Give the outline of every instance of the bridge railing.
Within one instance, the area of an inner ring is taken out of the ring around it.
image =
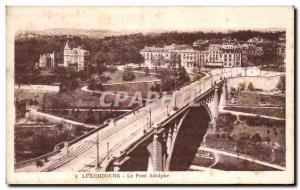
[[[32,159],[26,160],[21,162],[15,163],[15,168],[26,167],[24,166],[35,164],[35,162],[47,159],[50,157],[55,155],[61,152],[61,149],[64,148],[65,144],[65,142],[63,142],[56,144],[54,147],[54,151],[48,153]],[[87,133],[72,140],[67,144],[70,146],[89,136],[98,131],[102,129],[107,126],[108,126],[108,123],[106,122],[105,121],[102,125],[92,130]]]
[[[106,121],[105,120],[104,124],[103,124],[100,126],[92,130],[85,134],[74,139],[69,142],[69,146],[70,146],[89,136],[102,129],[109,125],[110,124]]]
[[[119,116],[114,119],[116,121],[117,121],[126,116],[129,115],[134,112],[143,107],[144,106],[139,106],[135,108]]]
[[[34,164],[35,163],[38,161],[43,160],[45,160],[52,156],[57,154],[60,153],[60,150],[58,149],[38,157],[28,160],[17,163],[15,163],[14,167],[17,168],[25,167],[25,166]]]

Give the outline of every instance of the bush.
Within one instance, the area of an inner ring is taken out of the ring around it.
[[[88,85],[88,89],[91,90],[103,90],[104,88],[101,82],[93,80],[91,80]]]
[[[129,70],[125,70],[127,71],[124,71],[122,77],[123,81],[133,81],[135,78],[135,76],[133,72]]]
[[[100,76],[100,80],[103,82],[107,82],[112,79],[108,76]]]

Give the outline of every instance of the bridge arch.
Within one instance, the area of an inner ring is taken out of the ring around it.
[[[207,105],[201,102],[193,104],[179,123],[178,130],[176,137],[175,136],[171,152],[168,156],[167,163],[167,170],[174,171],[186,171],[190,166],[195,157],[196,153],[202,142],[208,128],[209,124],[213,119],[213,115],[211,111]]]

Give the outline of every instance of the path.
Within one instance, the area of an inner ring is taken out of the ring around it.
[[[216,169],[204,167],[195,165],[191,165],[189,169],[193,170],[202,171],[224,171],[222,170]]]
[[[224,110],[222,107],[219,111],[219,113],[229,113],[235,115],[251,116],[255,117],[258,116],[262,118],[264,118],[283,121],[285,120],[285,118],[281,118],[270,116],[263,115],[257,114],[248,113],[235,111]]]
[[[113,112],[118,112],[118,111],[122,112],[125,111],[123,112],[131,111],[131,109],[116,109],[100,108],[72,108],[58,109],[48,108],[44,110],[47,111],[59,111],[63,110],[72,111],[72,110],[77,111],[98,111]]]
[[[85,124],[86,123],[82,123],[75,121],[67,119],[57,116],[54,115],[41,112],[35,109],[31,109],[30,111],[32,115],[33,114],[36,115],[50,119],[56,120],[60,122],[64,122],[76,125],[81,125],[88,128],[96,128],[97,126]]]
[[[159,79],[156,79],[152,80],[148,80],[136,81],[122,82],[108,83],[101,84],[104,86],[113,85],[131,84],[144,83],[161,82],[161,80]]]
[[[198,151],[199,150],[201,150],[215,153],[224,155],[241,159],[245,160],[259,164],[270,167],[280,170],[286,170],[286,168],[275,164],[273,164],[256,159],[248,156],[234,153],[227,152],[222,150],[212,149],[214,148],[203,147],[199,147]]]

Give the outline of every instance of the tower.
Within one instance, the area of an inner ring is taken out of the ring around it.
[[[50,53],[51,67],[55,67],[55,55],[54,50],[51,55]]]
[[[69,46],[69,41],[68,39],[64,48],[64,67],[68,67],[69,61],[70,63],[71,55],[71,50]]]

